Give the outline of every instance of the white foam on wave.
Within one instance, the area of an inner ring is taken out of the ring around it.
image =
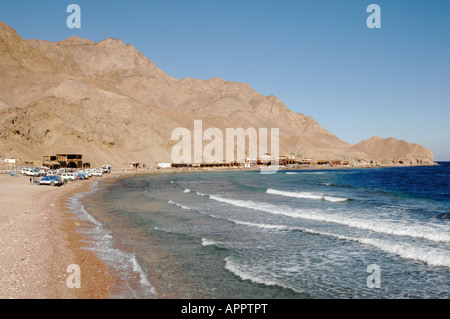
[[[350,200],[347,198],[343,198],[328,196],[324,196],[324,198],[323,199],[330,202],[342,202]]]
[[[103,224],[86,211],[84,205],[80,205],[79,211],[80,209],[80,211],[86,219],[95,225],[99,227],[99,226],[103,226]]]
[[[91,231],[86,231],[93,235],[93,241],[90,242],[90,246],[85,249],[95,251],[101,259],[120,272],[123,271],[128,272],[132,271],[139,274],[139,283],[142,285],[143,293],[146,297],[150,294],[157,296],[156,292],[154,288],[149,282],[144,272],[137,261],[135,256],[118,249],[114,247],[113,238],[110,232],[104,228],[105,224],[99,221],[90,214],[81,203],[79,199],[87,193],[82,193],[72,196],[69,207],[81,218],[90,221],[94,226]],[[138,292],[126,284],[128,288],[124,293],[130,293],[137,297]],[[97,187],[91,190],[96,191]]]
[[[183,193],[190,193],[191,191],[191,190],[187,188],[185,189],[184,189]]]
[[[216,244],[216,242],[205,238],[202,238],[202,245],[205,246],[211,246]]]
[[[323,175],[329,173],[327,172],[314,172],[302,171],[304,172],[299,173],[301,172],[285,172],[285,174],[290,175],[296,175],[300,174],[305,175]]]
[[[230,220],[236,224],[268,230],[299,230],[307,233],[332,237],[342,240],[352,241],[371,246],[386,252],[392,254],[402,257],[402,258],[420,261],[433,266],[439,266],[450,267],[450,254],[448,250],[430,247],[420,247],[406,243],[395,242],[374,238],[352,237],[328,232],[312,230],[312,229],[301,227],[296,227],[284,225],[275,225],[254,223],[236,220]]]
[[[262,224],[249,222],[230,219],[233,223],[246,226],[259,228],[264,229],[273,229],[278,230],[287,229],[291,229],[290,227],[282,225],[278,225]]]
[[[448,251],[442,249],[427,247],[419,247],[407,244],[395,242],[386,241],[378,239],[366,238],[354,238],[342,236],[344,240],[345,239],[359,242],[365,244],[370,245],[382,250],[399,256],[407,259],[411,259],[421,261],[433,266],[439,266],[450,267],[450,255]]]
[[[94,191],[98,190],[98,185],[100,181],[101,180],[94,180],[96,181],[92,182],[91,186],[91,190]]]
[[[103,226],[103,223],[102,223],[92,216],[85,208],[83,204],[81,204],[80,199],[82,197],[86,194],[82,193],[79,193],[79,194],[74,195],[70,200],[69,208],[77,213],[78,213],[77,216],[82,219],[92,223],[93,224],[97,227],[99,227]]]
[[[153,229],[160,232],[167,233],[177,233],[176,230],[175,230],[168,228],[164,228],[164,227],[162,228],[157,226],[156,225]]]
[[[140,280],[141,285],[142,285],[149,289],[149,292],[154,295],[157,295],[155,288],[152,286],[148,280],[146,275],[136,258],[137,257],[133,255],[132,259],[129,261],[132,263],[133,267],[133,271],[139,274]]]
[[[243,280],[249,281],[254,283],[263,285],[268,286],[276,286],[287,289],[303,294],[305,292],[283,284],[259,274],[257,274],[257,271],[249,271],[249,267],[242,267],[230,257],[225,257],[225,264],[224,268]]]
[[[363,218],[343,216],[342,214],[328,214],[318,210],[314,210],[294,209],[288,206],[282,205],[276,205],[248,200],[240,200],[227,198],[216,195],[209,195],[210,199],[235,206],[254,210],[263,211],[271,214],[282,215],[294,218],[299,218],[313,220],[317,221],[334,223],[354,228],[376,232],[391,235],[401,236],[424,239],[436,242],[450,242],[450,233],[435,226],[431,225],[417,225],[406,224],[398,220],[386,220],[370,218]]]
[[[211,246],[222,247],[223,245],[219,242],[205,238],[202,238],[202,246]]]
[[[205,197],[209,195],[196,191],[196,194],[199,196]]]
[[[395,242],[374,238],[351,237],[332,233],[315,231],[307,229],[304,229],[303,231],[320,235],[332,236],[344,240],[353,241],[372,246],[389,253],[397,255],[403,258],[420,261],[433,266],[439,266],[450,267],[450,254],[447,250],[429,247],[420,247],[405,243]]]
[[[268,189],[267,188],[266,193],[271,194],[289,197],[305,199],[326,200],[324,201],[335,202],[343,202],[348,200],[348,198],[342,198],[324,195],[320,194],[305,192],[297,192],[283,191],[272,189]]]
[[[175,202],[171,200],[169,200],[168,203],[169,204],[173,205],[186,210],[194,210],[194,208],[178,203]]]

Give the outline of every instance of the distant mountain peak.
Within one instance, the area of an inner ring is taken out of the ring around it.
[[[96,42],[90,40],[79,37],[75,35],[74,35],[60,42],[62,43],[70,45],[71,44],[92,44]]]
[[[14,29],[10,26],[1,21],[0,22],[0,31],[9,32],[17,33],[15,29]]]

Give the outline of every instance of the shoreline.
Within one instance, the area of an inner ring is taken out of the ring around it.
[[[69,183],[61,187],[30,185],[28,176],[10,177],[6,174],[0,174],[0,203],[1,207],[0,226],[0,298],[7,299],[106,299],[115,280],[108,272],[107,268],[94,253],[84,249],[83,236],[75,230],[80,226],[79,221],[71,219],[73,215],[66,206],[66,201],[75,194],[89,189],[91,181]],[[72,272],[67,272],[67,267],[74,264],[79,265],[80,269],[81,288],[68,288],[67,281]]]
[[[88,192],[94,180],[109,179],[118,179],[141,175],[213,172],[235,172],[258,171],[260,169],[190,169],[169,168],[143,171],[114,171],[101,177],[83,181],[71,182],[61,187],[29,185],[29,177],[11,177],[7,174],[0,174],[0,204],[2,208],[0,216],[0,298],[5,299],[110,299],[114,292],[114,285],[121,280],[111,273],[111,268],[92,251],[86,249],[86,236],[76,230],[84,225],[67,206],[67,202],[76,194]],[[81,288],[68,288],[66,281],[71,273],[67,273],[67,267],[73,264],[79,265],[81,272]],[[313,168],[317,169],[349,169],[339,167]],[[281,171],[308,169],[303,168],[283,169]]]
[[[74,299],[110,299],[113,289],[113,285],[119,280],[110,273],[110,269],[93,251],[86,249],[89,245],[85,243],[87,237],[78,231],[78,228],[83,228],[89,222],[84,222],[78,219],[73,211],[67,207],[67,202],[71,200],[74,195],[90,191],[92,183],[96,180],[90,180],[88,181],[79,181],[73,183],[83,183],[83,185],[78,185],[74,190],[70,190],[59,198],[59,206],[60,211],[64,211],[62,226],[62,231],[67,235],[67,247],[74,255],[74,264],[79,265],[81,274],[81,284],[79,289],[70,289],[75,291]],[[65,273],[66,279],[71,273]]]
[[[169,168],[164,168],[142,169],[137,170],[127,169],[112,171],[111,174],[120,174],[124,177],[127,177],[135,175],[153,174],[164,173],[187,173],[194,172],[194,173],[205,172],[257,172],[261,170],[258,168],[226,167],[216,167],[212,168],[204,167],[177,168],[171,167]],[[440,166],[439,162],[435,162],[431,164],[403,165],[392,165],[370,166],[331,166],[327,165],[319,166],[287,167],[279,168],[276,172],[290,171],[295,170],[295,171],[308,170],[340,170],[363,169],[397,168],[429,167],[433,167]]]

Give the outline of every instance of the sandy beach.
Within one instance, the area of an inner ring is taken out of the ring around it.
[[[70,218],[71,214],[65,206],[65,202],[72,193],[87,190],[92,181],[72,182],[60,187],[30,185],[29,176],[11,177],[7,174],[0,174],[0,299],[97,299],[108,298],[114,279],[108,273],[107,267],[91,252],[83,248],[81,235],[76,232],[76,228],[81,226],[79,222]],[[67,272],[67,267],[74,264],[80,266],[81,288],[69,288],[66,282],[72,272]]]

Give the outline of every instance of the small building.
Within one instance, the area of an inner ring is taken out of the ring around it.
[[[130,169],[137,170],[142,170],[146,169],[146,164],[144,163],[134,162],[130,162],[129,165]]]
[[[1,168],[0,169],[5,170],[13,170],[23,165],[23,161],[20,159],[10,158],[6,158],[0,161]]]
[[[47,167],[51,169],[65,168],[82,169],[83,167],[82,155],[80,154],[57,154],[55,155],[51,155],[43,156],[43,166]]]
[[[294,164],[296,163],[294,155],[283,155],[279,156],[279,161],[280,165],[285,165]]]
[[[186,168],[191,167],[191,164],[187,163],[171,163],[171,167],[176,168]]]

